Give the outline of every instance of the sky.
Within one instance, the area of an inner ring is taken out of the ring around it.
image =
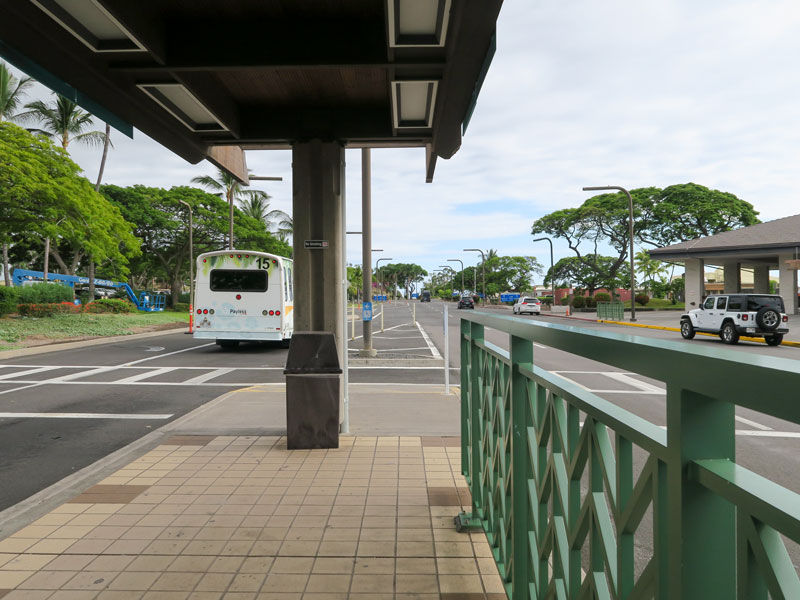
[[[473,266],[480,257],[462,248],[496,249],[500,255],[532,255],[549,267],[549,245],[532,242],[531,225],[538,218],[557,209],[579,206],[588,196],[580,188],[590,185],[619,185],[629,189],[692,182],[735,194],[754,205],[763,221],[799,213],[800,165],[800,35],[800,4],[793,0],[673,0],[666,2],[630,0],[505,0],[497,26],[497,50],[461,148],[451,160],[438,160],[433,184],[425,183],[424,149],[377,149],[372,151],[373,247],[385,250],[374,256],[421,264],[428,272],[456,257]],[[215,173],[209,162],[192,166],[137,131],[133,141],[115,133],[103,182],[168,187],[187,184],[193,176]],[[256,182],[273,197],[271,207],[291,212],[291,157],[289,151],[249,151],[247,165],[258,175],[283,176],[283,182]],[[361,191],[360,150],[347,150],[347,230],[361,231]],[[69,148],[90,179],[95,180],[101,155],[98,148]],[[347,262],[361,263],[360,236],[348,236]],[[563,240],[554,240],[555,260],[572,254]],[[48,97],[41,85],[28,98]]]

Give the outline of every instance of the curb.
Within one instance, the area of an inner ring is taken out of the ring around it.
[[[108,337],[101,337],[85,340],[70,342],[48,344],[34,347],[10,350],[0,351],[0,360],[5,359],[46,353],[58,351],[88,347],[122,340],[143,339],[176,333],[184,331],[188,328],[188,325],[178,328],[161,330],[128,335],[120,335]]]
[[[680,328],[644,324],[623,322],[607,320],[597,320],[598,323],[619,325],[669,331],[680,332]],[[763,338],[759,338],[746,336],[741,336],[740,339],[746,341],[759,342],[763,342]],[[796,347],[800,347],[800,342],[790,341],[782,341],[781,345]],[[697,332],[697,334],[712,337],[719,337],[715,334],[702,332]]]

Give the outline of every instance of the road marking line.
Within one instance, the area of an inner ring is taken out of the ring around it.
[[[642,391],[653,393],[666,393],[666,390],[645,382],[636,379],[625,373],[617,372],[605,372],[605,376],[619,382],[641,390]]]
[[[31,384],[29,385],[24,385],[21,387],[0,391],[0,395],[30,389],[42,385],[42,382],[36,382],[26,381],[24,382],[17,382],[15,383]]]
[[[188,385],[202,383],[233,371],[236,369],[234,368],[219,368],[209,373],[203,374],[187,380],[182,383]]]
[[[65,368],[60,366],[46,366],[44,367],[40,367],[18,372],[14,373],[10,373],[5,375],[0,376],[0,380],[5,380],[37,373],[46,371],[51,370]]]
[[[210,342],[212,343],[203,344],[163,354],[159,354],[154,356],[125,363],[118,366],[130,366],[144,362],[162,358],[168,356],[189,351],[201,348],[210,346],[215,345],[216,342]]]
[[[391,327],[384,328],[384,332],[387,331],[396,330],[402,327],[408,326],[407,322],[399,325]],[[363,334],[351,339],[348,341],[353,341],[353,340],[362,338]],[[410,329],[407,331],[414,331],[414,329]]]
[[[800,438],[800,432],[786,432],[774,431],[740,430],[736,430],[736,435],[744,436],[755,437]]]
[[[430,338],[422,326],[418,321],[416,325],[419,331],[427,345],[434,358],[438,359],[442,357],[441,356],[437,348],[435,347]]]
[[[113,419],[136,420],[163,420],[171,418],[173,414],[126,414],[122,413],[118,414],[112,413],[31,413],[1,412],[0,418],[38,418],[61,419]]]
[[[62,377],[54,378],[47,380],[48,383],[67,381],[77,379],[94,375],[110,371],[116,369],[116,367],[100,367],[96,368],[91,368],[88,370],[68,375]]]
[[[123,384],[132,383],[165,373],[173,371],[180,367],[161,367],[142,373],[118,380],[112,383]]]
[[[537,343],[533,343],[534,348],[535,347],[544,349],[548,347]]]
[[[772,431],[773,429],[767,426],[745,418],[738,416],[733,417],[738,421],[757,428],[758,429],[764,431]]]
[[[417,347],[395,348],[391,348],[387,349],[381,348],[376,348],[376,352],[394,352],[416,350],[429,350],[428,346],[424,347]],[[355,353],[361,350],[357,348],[352,348],[348,350]]]

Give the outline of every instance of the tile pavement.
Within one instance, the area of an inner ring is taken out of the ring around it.
[[[94,486],[0,542],[0,597],[4,600],[264,600],[281,599],[504,600],[506,596],[483,534],[459,534],[453,528],[453,516],[471,500],[460,470],[459,438],[435,437],[342,437],[339,450],[288,451],[283,436],[174,436]]]

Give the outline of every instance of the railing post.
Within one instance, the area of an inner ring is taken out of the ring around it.
[[[527,600],[529,596],[529,531],[531,531],[528,482],[532,476],[527,431],[529,420],[530,402],[528,394],[529,381],[520,371],[520,367],[533,369],[533,346],[532,341],[510,335],[511,377],[511,413],[512,439],[511,446],[512,508],[512,543],[513,569],[511,575],[512,589],[511,600]]]
[[[469,452],[470,447],[469,442],[469,422],[471,401],[470,392],[470,372],[469,367],[470,349],[467,337],[470,333],[470,322],[462,319],[460,322],[460,350],[461,354],[460,385],[461,409],[461,457],[462,473],[470,483],[469,461],[470,457]]]
[[[482,399],[482,377],[480,365],[481,352],[475,345],[484,342],[484,329],[483,325],[468,321],[462,320],[462,333],[465,321],[469,332],[470,338],[468,355],[469,359],[469,376],[465,386],[462,378],[462,393],[464,389],[469,389],[468,401],[469,419],[469,445],[466,449],[470,457],[468,465],[470,491],[472,500],[471,513],[459,513],[454,520],[457,531],[462,532],[481,530],[482,526],[480,518],[482,508],[478,497],[480,493],[482,465],[481,452],[482,423],[479,416]],[[463,428],[464,418],[464,404],[462,400],[462,453],[465,449],[463,438],[465,432]],[[466,465],[462,457],[462,468]],[[464,369],[462,362],[462,377]],[[462,358],[464,351],[462,346]]]
[[[671,387],[668,381],[667,408],[668,463],[667,467],[668,489],[669,546],[668,573],[659,574],[668,578],[669,598],[688,600],[724,600],[736,597],[736,508],[727,501],[689,478],[690,463],[698,459],[719,458],[735,459],[735,405],[728,400],[711,398],[688,390]]]

